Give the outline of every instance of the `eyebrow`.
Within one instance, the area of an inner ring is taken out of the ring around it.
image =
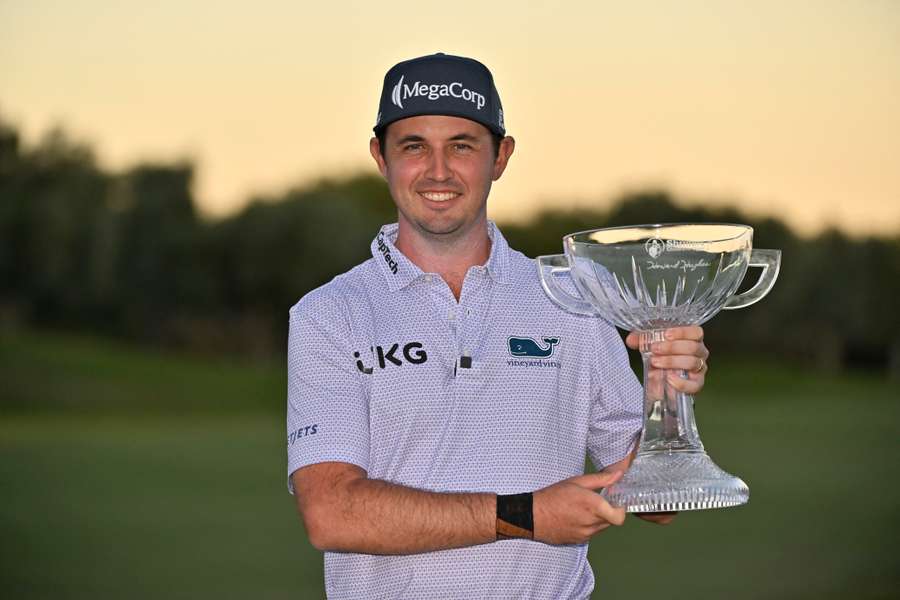
[[[420,136],[416,135],[407,135],[397,140],[396,145],[402,145],[411,142],[423,142],[424,138]]]
[[[462,141],[479,142],[478,138],[474,136],[469,134],[462,133],[454,136],[450,138],[450,141]]]
[[[396,141],[396,145],[402,145],[407,143],[424,142],[425,138],[415,134],[411,134],[403,137]],[[478,142],[479,140],[477,137],[466,133],[460,133],[449,138],[449,141],[461,141]]]

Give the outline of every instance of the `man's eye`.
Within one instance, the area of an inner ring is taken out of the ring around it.
[[[454,148],[458,151],[468,151],[472,150],[472,146],[468,144],[464,143],[457,143]]]
[[[419,143],[412,143],[404,146],[404,151],[418,151],[422,149],[423,145]]]

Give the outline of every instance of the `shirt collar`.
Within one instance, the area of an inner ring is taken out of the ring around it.
[[[508,269],[510,250],[509,246],[499,229],[493,221],[488,221],[488,233],[492,243],[491,251],[486,266],[489,274],[494,281],[500,283],[506,283],[508,280]]]
[[[396,248],[394,244],[397,236],[398,223],[391,223],[383,226],[373,240],[371,244],[371,251],[375,261],[387,281],[389,290],[393,292],[405,287],[418,277],[423,274],[421,270]]]
[[[415,280],[427,274],[400,252],[394,244],[397,236],[398,223],[392,223],[383,226],[373,240],[370,247],[374,261],[386,280],[390,291],[396,291],[407,286]],[[499,229],[493,221],[488,221],[488,234],[491,241],[491,251],[485,266],[489,275],[494,282],[505,283],[508,279],[508,268],[510,248]]]

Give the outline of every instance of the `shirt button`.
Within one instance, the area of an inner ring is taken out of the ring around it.
[[[430,274],[426,274],[424,277],[425,282],[430,284],[432,281],[432,277]]]
[[[454,320],[456,316],[456,312],[454,309],[450,309],[448,313],[448,318],[451,322],[452,321]]]

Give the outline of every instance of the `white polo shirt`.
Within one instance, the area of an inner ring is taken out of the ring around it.
[[[288,476],[302,466],[335,460],[358,465],[372,478],[430,491],[515,493],[533,491],[583,472],[586,452],[598,468],[620,461],[635,444],[641,426],[642,392],[617,331],[602,319],[570,314],[555,306],[542,290],[534,261],[511,249],[493,222],[489,224],[492,250],[486,265],[469,268],[458,303],[440,275],[424,273],[395,248],[397,224],[384,226],[372,242],[372,258],[303,297],[290,311],[287,420]],[[595,581],[587,557],[587,544],[556,546],[518,538],[471,547],[401,556],[325,552],[325,581],[328,598],[480,599],[485,598],[588,598]]]

